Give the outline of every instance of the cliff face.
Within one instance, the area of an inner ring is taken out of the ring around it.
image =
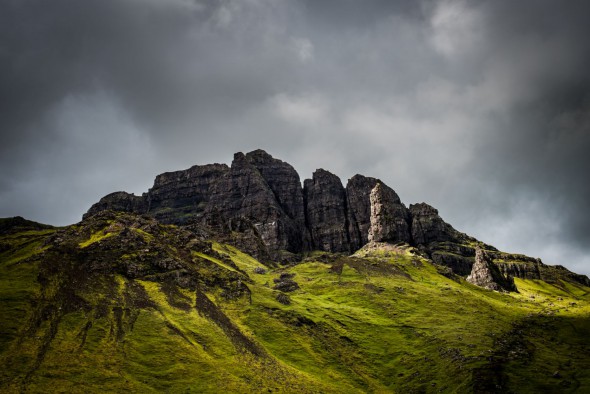
[[[323,169],[319,169],[314,172],[312,179],[306,179],[304,183],[304,194],[306,221],[311,236],[312,248],[327,251],[351,253],[351,248],[348,221],[348,207],[346,194],[339,177]]]
[[[528,256],[506,254],[467,235],[456,230],[442,219],[435,208],[425,203],[413,204],[406,208],[395,191],[377,179],[358,175],[349,179],[345,189],[339,177],[323,169],[316,170],[311,179],[306,179],[302,187],[299,176],[293,167],[260,149],[246,154],[236,153],[230,168],[225,163],[194,166],[186,170],[165,173],[157,176],[152,188],[141,196],[120,192],[107,195],[89,209],[85,218],[106,210],[146,214],[161,222],[184,226],[195,232],[215,235],[265,261],[284,262],[293,260],[302,253],[314,250],[342,253],[352,253],[371,241],[395,243],[404,242],[416,247],[426,257],[438,264],[450,267],[457,275],[471,274],[478,246],[485,250],[504,275],[530,279],[564,278],[587,284],[588,278],[576,275],[564,269],[551,268]]]
[[[238,152],[234,157],[231,168],[212,188],[212,194],[204,213],[204,217],[217,216],[222,222],[229,223],[245,218],[251,221],[262,240],[270,251],[276,251],[283,250],[295,253],[301,252],[304,248],[305,234],[303,210],[303,199],[298,176],[291,166],[273,158],[265,153],[256,151],[251,154],[245,155]]]
[[[371,224],[368,235],[368,240],[376,242],[390,242],[392,243],[401,242],[411,243],[410,224],[409,226],[410,217],[409,212],[401,202],[397,194],[390,188],[379,182],[373,189],[370,194],[371,212],[370,222]]]
[[[431,206],[425,203],[419,203],[410,205],[410,213],[412,220],[411,225],[412,239],[418,244],[422,244],[426,245],[432,242],[444,242],[446,241],[457,242],[461,241],[462,235],[440,217],[437,210]]]
[[[186,170],[165,173],[157,176],[153,186],[143,197],[145,201],[146,213],[165,223],[183,224],[201,215],[206,209],[213,194],[214,187],[229,171],[229,167],[224,164],[209,164],[211,165],[194,166]]]
[[[346,192],[348,208],[348,216],[349,226],[348,230],[350,238],[351,248],[356,251],[368,242],[368,236],[371,223],[371,206],[370,195],[371,191],[380,180],[357,174],[347,181]]]
[[[194,227],[195,223],[226,233],[249,233],[247,238],[258,237],[263,246],[255,254],[281,260],[280,250],[296,254],[313,250],[348,253],[358,250],[369,241],[372,204],[378,204],[384,214],[382,231],[390,231],[375,237],[392,242],[411,242],[409,211],[403,205],[396,193],[377,179],[358,175],[353,176],[344,188],[339,177],[323,169],[316,170],[311,179],[305,180],[303,188],[298,174],[290,164],[274,158],[261,149],[246,154],[236,153],[230,168],[223,164],[198,165],[185,170],[165,173],[157,176],[152,188],[141,196],[120,192],[109,194],[92,206],[84,216],[86,218],[104,210],[111,210],[144,214],[154,217],[161,222]],[[370,193],[379,183],[383,192],[378,201],[371,202]],[[380,226],[379,218],[373,225]]]

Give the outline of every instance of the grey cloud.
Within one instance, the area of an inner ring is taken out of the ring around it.
[[[145,191],[157,173],[210,162],[230,162],[233,152],[262,148],[294,165],[305,179],[317,166],[332,170],[345,180],[357,172],[379,177],[396,189],[406,203],[425,200],[435,205],[452,225],[499,247],[538,256],[590,274],[589,186],[585,178],[590,167],[589,70],[590,48],[587,2],[519,1],[310,1],[233,0],[213,1],[101,1],[93,2],[25,0],[0,4],[0,102],[2,106],[0,160],[0,216],[18,215],[62,225],[77,220],[90,204],[111,190]]]

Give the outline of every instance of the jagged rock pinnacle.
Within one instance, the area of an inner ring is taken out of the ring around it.
[[[371,212],[370,221],[371,225],[368,236],[368,241],[379,242],[410,242],[409,217],[409,212],[392,189],[379,182],[373,189],[370,194]]]
[[[484,250],[480,248],[476,248],[475,262],[472,268],[471,274],[466,279],[468,282],[480,287],[490,290],[509,292],[510,291],[517,291],[513,278],[509,277],[504,277],[499,270],[489,258],[486,254]]]

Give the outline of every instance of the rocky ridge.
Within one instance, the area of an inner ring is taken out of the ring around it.
[[[411,230],[412,220],[411,214],[394,191],[378,179],[356,174],[344,187],[339,177],[323,169],[316,170],[310,179],[304,180],[302,188],[299,176],[291,165],[275,158],[261,149],[245,154],[236,152],[231,166],[220,164],[198,165],[185,170],[161,174],[156,177],[153,187],[140,197],[121,191],[107,195],[89,209],[84,219],[102,211],[109,210],[150,215],[162,223],[189,226],[197,224],[205,228],[214,229],[216,233],[222,230],[242,232],[248,231],[260,238],[272,259],[280,260],[286,253],[299,254],[314,250],[345,253],[353,253],[368,242],[371,235],[378,241],[414,243]],[[424,226],[431,238],[441,240],[436,234],[439,228],[425,222]]]
[[[230,167],[224,164],[197,165],[185,170],[161,174],[156,177],[153,187],[140,196],[122,192],[111,193],[92,206],[83,218],[108,210],[150,215],[162,223],[180,225],[192,231],[222,238],[223,242],[232,243],[269,264],[299,261],[303,254],[314,250],[348,254],[354,253],[369,242],[405,243],[415,247],[425,257],[450,268],[456,274],[465,276],[470,274],[476,258],[476,248],[484,249],[503,274],[521,278],[556,280],[562,278],[590,285],[587,276],[573,274],[561,266],[548,268],[540,260],[525,256],[508,254],[456,230],[442,219],[435,208],[425,203],[411,204],[407,209],[395,191],[378,179],[359,175],[352,177],[344,187],[339,177],[323,169],[316,170],[310,179],[304,180],[302,188],[300,177],[291,165],[273,157],[262,149],[246,153],[236,153]]]

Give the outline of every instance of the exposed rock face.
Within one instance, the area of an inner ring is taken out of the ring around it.
[[[110,210],[141,214],[148,213],[155,218],[164,223],[175,224],[183,224],[202,215],[212,194],[213,186],[230,170],[226,164],[211,164],[200,166],[194,166],[186,170],[164,173],[157,176],[151,189],[140,197],[124,192],[116,192],[103,197],[98,203],[94,204],[84,216],[86,218],[104,210]]]
[[[476,249],[475,261],[471,273],[466,279],[470,283],[490,290],[501,291],[516,291],[516,287],[514,281],[511,277],[505,278],[495,264],[491,260],[481,248]]]
[[[471,271],[475,254],[475,248],[469,244],[477,243],[477,240],[457,231],[440,217],[437,210],[426,203],[410,204],[411,230],[412,242],[416,245],[432,259],[435,263],[449,267],[455,274],[462,275],[468,275]],[[484,245],[490,249],[494,249],[492,246]]]
[[[370,221],[371,225],[368,235],[368,240],[375,242],[410,242],[409,213],[405,206],[401,202],[397,194],[390,188],[378,182],[370,194],[371,212]]]
[[[526,279],[542,279],[542,271],[547,266],[540,261],[542,260],[518,254],[511,254],[498,251],[494,252],[488,252],[488,256],[493,259],[495,264],[504,276],[511,276],[515,278]]]
[[[304,197],[307,226],[310,232],[313,249],[336,252],[350,252],[351,248],[348,227],[347,201],[345,191],[339,178],[335,175],[322,169],[314,171],[313,178],[304,180]]]
[[[494,263],[505,276],[510,276],[523,279],[539,279],[551,283],[556,283],[560,280],[579,283],[586,286],[590,286],[590,280],[587,276],[574,273],[570,271],[566,268],[560,265],[553,266],[544,264],[541,260],[523,255],[503,253],[504,252],[489,253],[495,258]]]
[[[264,157],[256,151],[254,157],[250,157],[238,152],[234,157],[230,171],[219,181],[214,185],[210,202],[206,211],[206,216],[217,216],[224,222],[228,223],[245,218],[252,221],[265,245],[272,251],[287,250],[293,252],[300,252],[303,248],[303,224],[302,209],[293,206],[293,202],[298,200],[297,193],[293,196],[287,195],[293,191],[293,183],[298,183],[298,177],[294,177],[287,167],[279,165],[275,169],[272,165],[272,156]],[[296,218],[288,215],[283,208],[284,205]],[[299,189],[299,199],[302,203],[302,195]],[[268,182],[267,178],[274,187],[274,192]],[[287,178],[281,177],[287,172]],[[255,164],[261,167],[261,171]]]
[[[156,177],[153,187],[144,195],[147,205],[147,212],[164,223],[183,224],[202,215],[209,203],[214,187],[229,171],[229,167],[224,164],[209,164],[211,165],[194,166],[186,170],[164,173]]]
[[[120,192],[109,194],[91,207],[84,217],[88,217],[105,210],[111,210],[147,214],[162,222],[193,227],[199,223],[228,239],[228,234],[243,233],[242,236],[233,237],[233,241],[243,247],[249,242],[254,246],[248,249],[260,257],[267,256],[278,259],[283,251],[296,254],[315,249],[327,251],[348,253],[358,249],[368,242],[369,232],[371,225],[371,192],[380,181],[376,179],[357,175],[350,179],[345,190],[338,176],[321,169],[315,172],[312,179],[306,180],[302,189],[299,176],[291,165],[275,158],[260,149],[247,154],[237,153],[234,157],[231,167],[221,164],[194,166],[186,170],[165,173],[157,176],[152,188],[141,196]],[[394,191],[382,184],[379,199],[379,210],[388,221],[382,223],[379,240],[411,242],[409,214]]]
[[[303,193],[299,176],[293,167],[289,164],[274,158],[263,150],[257,150],[246,154],[246,158],[260,173],[274,194],[279,204],[286,214],[297,222],[303,225],[305,220],[303,200]]]
[[[410,205],[410,213],[412,218],[411,231],[413,241],[417,244],[428,244],[432,242],[455,241],[459,240],[459,233],[451,226],[445,222],[439,215],[437,210],[431,206],[425,203],[419,203]]]
[[[272,191],[277,201],[287,218],[282,218],[287,223],[288,231],[285,233],[287,237],[287,245],[283,249],[293,252],[299,252],[303,250],[309,250],[310,246],[309,234],[305,226],[305,217],[303,197],[303,192],[299,175],[291,165],[280,160],[274,158],[263,150],[257,150],[246,154],[246,158],[260,173]]]
[[[96,203],[92,205],[88,212],[83,215],[84,220],[85,219],[102,211],[109,210],[132,213],[145,213],[147,210],[147,206],[145,198],[141,196],[136,196],[132,194],[121,191],[106,195]]]
[[[437,264],[445,266],[450,268],[455,274],[464,276],[469,274],[471,272],[473,265],[473,257],[467,257],[462,255],[449,253],[442,251],[434,249],[433,252],[431,248],[431,259]]]
[[[413,204],[407,209],[394,191],[377,179],[358,175],[349,179],[345,189],[337,176],[320,168],[301,186],[299,175],[291,165],[275,158],[261,149],[246,154],[236,153],[230,168],[224,164],[197,165],[185,170],[165,173],[157,176],[152,188],[141,196],[121,192],[111,193],[92,206],[84,216],[84,219],[106,210],[145,214],[156,218],[159,222],[180,225],[202,238],[215,238],[222,242],[233,244],[267,263],[296,261],[301,253],[313,250],[348,253],[358,250],[369,242],[407,242],[436,263],[451,268],[456,275],[467,275],[472,272],[476,246],[485,249],[503,274],[526,279],[556,280],[561,279],[587,284],[588,278],[557,267],[546,266],[538,260],[526,256],[503,253],[456,230],[442,219],[435,208],[425,203]]]
[[[370,220],[371,214],[371,208],[370,195],[371,191],[379,181],[378,179],[367,177],[358,174],[349,179],[346,187],[347,203],[348,204],[349,236],[352,250],[358,250],[368,242],[368,235],[371,224]]]
[[[105,210],[111,210],[144,214],[146,213],[164,223],[194,226],[195,221],[210,226],[222,234],[238,231],[244,233],[235,240],[242,246],[256,238],[261,239],[263,245],[255,245],[251,248],[245,248],[263,259],[280,257],[275,253],[281,250],[297,253],[310,249],[310,237],[305,225],[303,193],[298,175],[292,166],[274,158],[260,149],[246,154],[236,153],[231,168],[224,164],[217,164],[194,166],[186,170],[166,173],[157,176],[153,187],[141,196],[136,196],[123,192],[113,193],[104,197],[85,214],[85,218]]]

